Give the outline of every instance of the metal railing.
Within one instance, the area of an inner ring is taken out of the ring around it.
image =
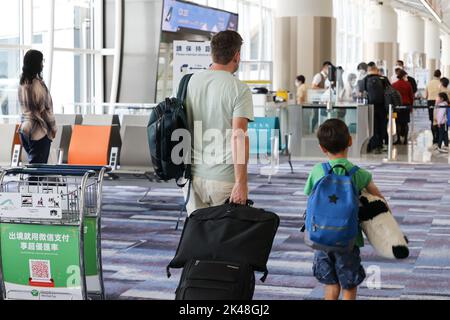
[[[138,103],[113,103],[115,104],[107,103],[71,103],[67,104],[63,104],[61,107],[61,114],[96,114],[105,115],[109,114],[130,115],[138,115],[149,114],[156,106],[156,104]]]

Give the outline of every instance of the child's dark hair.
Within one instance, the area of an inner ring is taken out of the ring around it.
[[[332,154],[337,154],[342,152],[346,150],[349,146],[350,138],[351,138],[349,130],[346,124],[342,120],[336,119],[330,119],[321,125],[318,131],[317,135],[320,145],[325,149]]]
[[[304,84],[306,81],[306,80],[305,76],[301,75],[300,75],[295,79],[298,81]]]
[[[449,103],[449,98],[447,94],[448,93],[442,92],[440,94],[439,92],[439,97],[444,101],[448,103]]]
[[[444,77],[440,80],[443,87],[448,88],[449,84],[449,79],[445,77]]]

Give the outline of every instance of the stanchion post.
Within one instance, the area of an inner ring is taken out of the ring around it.
[[[411,112],[411,128],[410,133],[411,141],[413,144],[413,139],[412,139],[415,132],[415,116],[414,107],[413,105]]]
[[[389,114],[388,129],[389,127],[388,134],[388,161],[392,161],[393,151],[393,107],[391,103],[389,106]]]

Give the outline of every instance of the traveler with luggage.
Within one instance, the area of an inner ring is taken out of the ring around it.
[[[434,76],[427,86],[426,91],[425,97],[427,100],[429,111],[429,119],[431,123],[431,129],[433,136],[433,149],[437,148],[438,138],[439,138],[438,129],[434,124],[434,108],[436,104],[436,100],[440,91],[440,85],[441,85],[440,81],[442,74],[440,70],[436,70],[434,73]]]
[[[414,94],[412,86],[408,81],[407,74],[404,70],[400,70],[397,77],[398,81],[393,84],[393,87],[398,91],[399,91],[402,97],[402,109],[397,110],[397,117],[396,122],[398,130],[398,140],[393,144],[402,144],[401,138],[404,138],[403,144],[407,145],[408,139],[410,118],[410,114],[413,112]]]
[[[359,196],[362,190],[366,189],[370,194],[383,198],[373,181],[370,173],[352,164],[348,159],[348,151],[352,144],[352,139],[347,126],[343,121],[336,119],[327,120],[320,128],[317,135],[321,149],[330,160],[325,163],[316,165],[310,174],[305,187],[305,194],[309,197],[306,215],[306,224],[305,243],[315,249],[313,269],[314,275],[320,283],[325,284],[325,300],[338,300],[342,291],[344,300],[355,300],[357,295],[357,288],[364,280],[366,276],[364,269],[361,264],[360,249],[364,243],[358,220],[359,204]]]
[[[369,142],[367,151],[379,154],[383,153],[383,141],[386,135],[387,129],[386,121],[387,117],[387,112],[385,104],[385,84],[387,80],[383,77],[379,75],[378,69],[375,63],[373,62],[368,64],[368,75],[363,81],[361,90],[367,93],[369,104],[373,105],[374,109],[374,135]]]
[[[30,164],[46,164],[48,161],[52,139],[54,139],[57,131],[53,109],[53,105],[51,95],[42,78],[43,64],[43,55],[40,51],[34,50],[29,50],[24,56],[23,72],[20,79],[20,84],[18,92],[18,97],[21,108],[21,123],[19,128],[19,132],[22,145],[27,153]]]
[[[189,215],[199,209],[224,204],[227,199],[236,204],[245,204],[248,199],[248,176],[247,169],[249,157],[248,122],[254,120],[252,94],[248,86],[234,76],[240,65],[240,52],[243,42],[242,38],[237,32],[225,31],[215,35],[211,42],[212,57],[213,63],[210,69],[193,75],[187,87],[186,107],[189,130],[192,138],[192,189],[189,195],[189,185],[184,186],[184,194],[187,201],[187,210]],[[214,141],[214,145],[220,149],[213,152],[207,146],[211,144],[212,137],[208,138],[203,134],[208,132],[220,137],[221,141]],[[200,127],[202,132],[197,132],[196,128]]]
[[[449,153],[449,145],[448,126],[449,98],[447,94],[443,92],[440,92],[436,101],[436,121],[438,128],[439,133],[438,146],[437,150],[441,153]]]

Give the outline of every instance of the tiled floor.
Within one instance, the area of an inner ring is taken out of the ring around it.
[[[388,261],[377,257],[370,245],[362,248],[362,258],[368,277],[359,292],[359,299],[450,299],[450,169],[448,156],[428,151],[431,141],[427,110],[416,112],[412,136],[414,142],[406,147],[394,148],[394,162],[384,163],[385,156],[364,156],[356,162],[373,173],[375,181],[387,198],[395,216],[410,241],[411,256],[406,261]],[[105,197],[103,227],[103,253],[107,296],[112,299],[173,299],[181,271],[175,271],[171,279],[166,278],[165,267],[174,255],[181,232],[174,230],[179,208],[183,200],[180,190],[169,184],[153,184],[147,205],[138,204],[137,200],[144,195],[148,184],[145,180],[132,179],[111,183],[105,189]],[[323,289],[312,276],[312,251],[305,246],[299,230],[307,200],[302,191],[308,175],[316,160],[304,160],[294,162],[295,174],[290,174],[287,165],[283,165],[280,172],[268,186],[266,176],[261,176],[259,167],[251,167],[251,199],[255,200],[255,205],[277,213],[281,218],[281,225],[275,241],[269,265],[270,274],[266,283],[257,283],[255,299],[321,299]]]
[[[359,299],[450,299],[450,166],[438,164],[432,165],[384,164],[367,162],[358,164],[373,172],[375,181],[386,196],[401,227],[410,240],[411,257],[404,261],[389,261],[378,258],[368,244],[362,251],[362,259],[369,277],[360,290]],[[106,288],[109,299],[173,299],[180,272],[175,270],[172,279],[166,279],[165,267],[174,255],[181,232],[173,230],[182,198],[180,191],[175,187],[163,184],[155,185],[149,196],[151,200],[146,206],[136,203],[146,190],[146,181],[125,180],[106,187],[103,226],[103,250]],[[322,294],[322,288],[312,276],[312,252],[304,244],[299,229],[302,223],[301,214],[305,208],[307,200],[302,191],[313,162],[294,162],[295,174],[290,174],[287,165],[282,166],[280,174],[273,178],[273,185],[268,185],[266,177],[260,176],[257,168],[252,167],[251,184],[251,198],[255,201],[255,205],[277,213],[282,219],[269,263],[270,276],[265,284],[257,283],[255,299],[319,299]]]

